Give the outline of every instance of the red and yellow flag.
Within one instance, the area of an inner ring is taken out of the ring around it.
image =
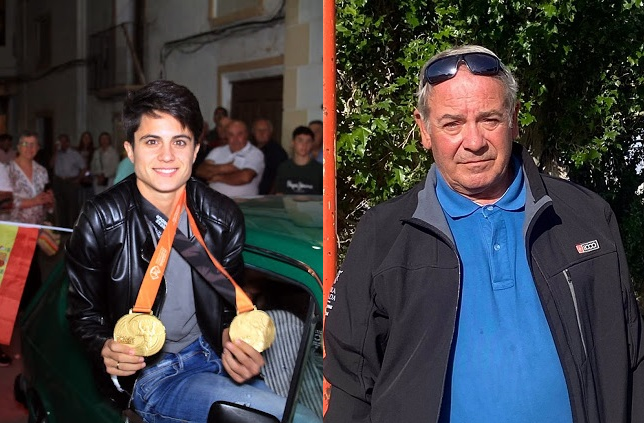
[[[0,344],[10,345],[11,338],[21,298],[34,253],[39,232],[39,228],[33,228],[5,225],[0,225]]]

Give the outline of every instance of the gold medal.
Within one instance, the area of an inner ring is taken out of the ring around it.
[[[238,314],[231,323],[229,330],[230,339],[233,341],[240,339],[253,347],[256,351],[261,352],[270,347],[275,338],[275,326],[269,315],[263,311],[255,309],[244,313]]]
[[[130,313],[121,317],[117,322],[114,329],[114,340],[119,343],[126,344],[134,348],[137,355],[144,356],[150,356],[156,354],[163,346],[165,342],[165,328],[162,322],[151,314],[139,313],[134,313]]]

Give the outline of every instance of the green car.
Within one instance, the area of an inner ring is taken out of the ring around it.
[[[296,404],[307,406],[322,418],[322,360],[321,356],[322,288],[322,196],[297,197],[293,196],[272,196],[237,200],[246,218],[247,240],[243,254],[246,267],[244,285],[254,288],[251,296],[258,308],[266,310],[276,320],[277,334],[276,343],[281,341],[290,354],[277,353],[283,348],[270,348],[266,351],[263,375],[268,385],[279,394],[287,398],[283,422],[289,422]],[[71,335],[65,315],[68,281],[62,258],[20,320],[24,372],[16,378],[16,397],[29,409],[29,422],[48,423],[112,423],[137,420],[137,416],[126,417],[100,396],[94,384],[89,362],[80,345]],[[278,420],[261,412],[232,404],[219,404],[211,409],[211,418],[221,422],[269,422]],[[296,336],[280,336],[280,316],[298,316]]]

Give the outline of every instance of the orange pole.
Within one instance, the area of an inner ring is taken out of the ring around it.
[[[323,117],[324,121],[323,130],[323,137],[324,141],[323,152],[324,171],[323,184],[324,217],[323,224],[323,243],[324,259],[323,266],[324,298],[327,299],[336,273],[337,259],[336,206],[336,161],[335,157],[336,149],[336,94],[335,90],[336,80],[335,51],[335,9],[334,0],[324,0],[323,7]]]
[[[336,60],[335,37],[335,0],[323,0],[323,132],[323,161],[324,165],[323,188],[324,215],[323,222],[323,287],[324,301],[327,301],[337,270],[336,196]],[[330,386],[325,379],[323,390],[323,411],[326,412],[330,393]]]

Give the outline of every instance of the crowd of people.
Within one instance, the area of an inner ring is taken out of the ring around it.
[[[308,126],[299,126],[293,130],[291,140],[292,155],[290,156],[282,145],[274,139],[274,125],[268,118],[257,118],[250,127],[243,121],[229,118],[226,108],[216,107],[213,118],[215,125],[210,131],[204,120],[204,130],[199,138],[200,149],[193,167],[193,175],[207,183],[214,189],[232,197],[279,194],[302,195],[322,195],[322,120],[312,120]],[[108,131],[100,133],[96,146],[91,131],[85,131],[80,136],[77,144],[73,145],[68,134],[59,134],[56,139],[54,153],[48,158],[43,158],[38,134],[29,132],[35,140],[36,146],[25,149],[21,145],[24,141],[18,141],[16,149],[13,144],[13,137],[9,134],[0,134],[0,162],[8,168],[15,168],[15,163],[21,163],[20,154],[24,149],[34,153],[33,161],[46,176],[47,191],[55,197],[50,215],[45,214],[39,224],[47,218],[52,219],[57,226],[72,228],[83,203],[133,173],[133,164],[123,151],[119,154]]]
[[[13,144],[13,137],[9,134],[0,134],[0,163],[14,186],[12,211],[3,215],[4,220],[41,224],[46,220],[54,220],[57,226],[71,228],[83,203],[112,185],[120,159],[117,150],[112,144],[112,136],[107,132],[102,132],[98,138],[98,146],[94,146],[92,134],[88,130],[82,133],[76,146],[73,146],[69,134],[62,133],[57,136],[54,151],[51,157],[44,157],[38,134],[32,131],[24,131],[19,137],[15,148]],[[46,193],[49,197],[50,207],[44,212],[36,214],[32,209],[23,210],[23,202],[30,204],[31,200]]]
[[[306,195],[322,195],[322,121],[316,120],[310,122],[308,126],[298,126],[292,133],[292,155],[290,159],[284,147],[274,139],[274,125],[269,119],[259,118],[253,121],[250,129],[244,121],[229,118],[226,109],[217,106],[213,118],[215,125],[213,129],[202,133],[200,150],[193,168],[193,174],[207,183],[214,189],[232,197],[277,194]]]

